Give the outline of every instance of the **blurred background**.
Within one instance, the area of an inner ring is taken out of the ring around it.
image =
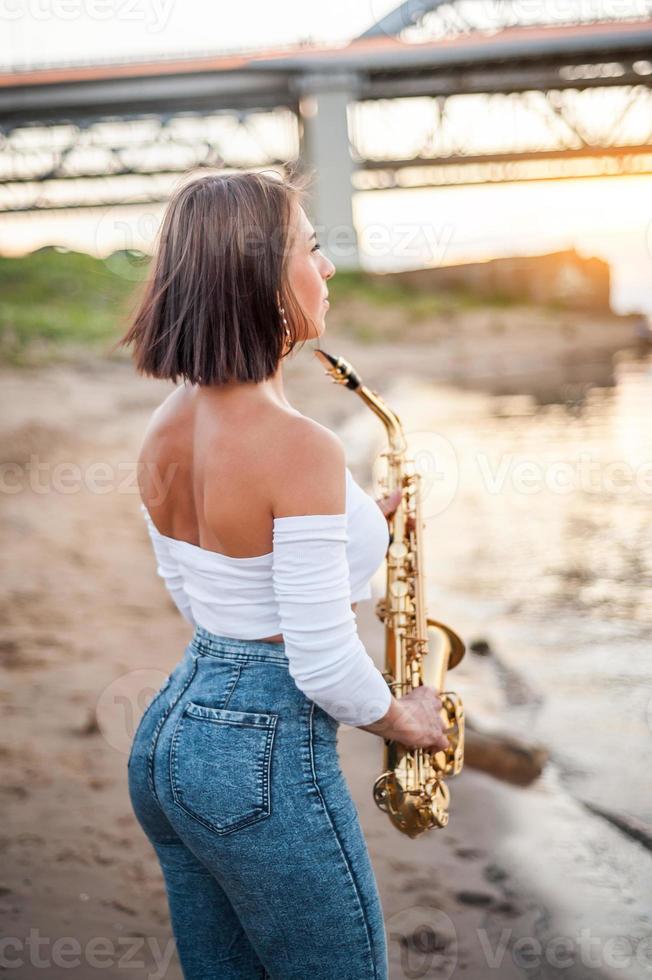
[[[649,0],[418,0],[335,0],[319,6],[290,1],[206,7],[195,0],[54,0],[5,4],[0,9],[0,457],[2,526],[0,671],[6,732],[0,758],[3,809],[0,966],[20,979],[42,975],[180,978],[158,863],[129,809],[126,758],[138,717],[189,641],[189,628],[163,590],[138,509],[135,463],[147,419],[172,386],[136,376],[127,353],[111,351],[136,306],[166,202],[179,184],[201,173],[255,168],[313,175],[308,214],[336,270],[323,349],[344,356],[399,415],[423,483],[429,612],[461,633],[468,653],[448,681],[466,704],[470,727],[467,766],[452,782],[450,826],[411,842],[392,827],[370,797],[381,763],[381,740],[343,725],[339,747],[369,844],[385,910],[392,978],[643,978],[652,975],[652,693],[650,689],[652,552],[652,5]],[[286,391],[295,407],[336,430],[346,442],[351,470],[368,492],[378,494],[385,434],[374,416],[344,388],[333,388],[307,344],[284,368]],[[359,633],[381,667],[384,634],[371,601],[357,607]],[[385,593],[382,568],[373,582],[376,599]]]

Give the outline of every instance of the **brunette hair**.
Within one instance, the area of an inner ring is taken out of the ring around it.
[[[128,330],[115,346],[134,345],[133,356],[137,372],[177,382],[178,376],[199,385],[221,384],[231,380],[260,382],[274,374],[282,357],[294,350],[299,338],[307,339],[309,322],[292,291],[286,276],[292,206],[303,202],[308,179],[298,175],[282,179],[276,173],[243,171],[235,173],[205,175],[187,182],[172,195],[160,227],[151,272]]]

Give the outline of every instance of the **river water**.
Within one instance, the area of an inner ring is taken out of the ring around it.
[[[503,677],[511,681],[500,727],[547,745],[564,787],[576,798],[652,824],[652,602],[652,356],[623,351],[599,382],[553,387],[535,397],[525,392],[508,395],[473,391],[399,377],[381,394],[400,417],[421,477],[430,614],[457,628],[468,644],[480,639],[488,641]],[[469,651],[467,671],[481,659]],[[384,429],[375,448],[384,449]]]

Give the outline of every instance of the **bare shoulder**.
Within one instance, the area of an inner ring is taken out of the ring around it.
[[[189,398],[188,393],[184,385],[179,385],[173,389],[153,411],[150,416],[146,431],[147,433],[154,432],[165,427],[178,420],[181,412],[188,409],[189,405]]]
[[[272,511],[274,516],[285,516],[315,514],[343,514],[346,506],[346,454],[343,442],[333,431],[306,416],[293,414],[286,417],[278,428],[271,489],[272,497]]]
[[[165,466],[170,458],[175,459],[183,456],[187,438],[188,421],[187,394],[182,385],[169,393],[159,405],[151,413],[142,436],[137,462],[138,480],[142,493],[146,496],[150,481],[147,475],[156,466]]]

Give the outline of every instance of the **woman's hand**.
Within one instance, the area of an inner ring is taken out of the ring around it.
[[[401,488],[397,488],[391,493],[375,500],[388,522],[396,510],[401,500],[402,494]],[[407,521],[407,530],[414,530],[415,525],[413,516],[408,516]]]
[[[436,753],[449,747],[450,741],[447,733],[450,729],[444,727],[446,717],[442,710],[442,701],[435,687],[422,685],[410,690],[405,696],[398,698],[392,697],[389,709],[384,716],[371,724],[357,727],[389,740],[398,742],[410,749],[423,748],[432,753]]]

